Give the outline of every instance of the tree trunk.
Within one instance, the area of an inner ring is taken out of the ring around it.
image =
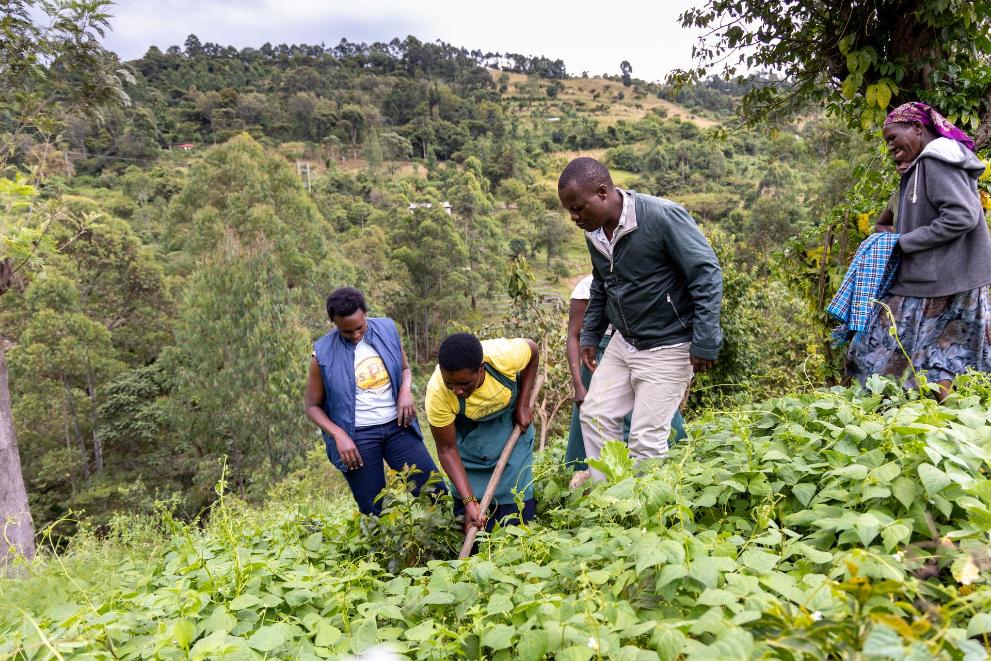
[[[13,265],[11,259],[8,257],[0,260],[0,296],[4,293],[12,286],[14,273]]]
[[[430,335],[431,331],[430,316],[430,310],[425,305],[423,315],[423,327],[422,331],[423,335],[423,350],[424,360],[429,359],[431,348],[431,340]]]
[[[423,362],[423,358],[421,354],[421,343],[419,333],[419,315],[414,313],[412,320],[412,332],[411,336],[413,344],[415,360],[417,363]]]
[[[548,434],[549,424],[547,408],[547,396],[545,395],[541,400],[540,404],[537,410],[537,414],[540,420],[540,424],[539,443],[538,450],[543,451],[546,445],[546,441]]]
[[[980,123],[974,133],[975,147],[978,151],[991,143],[991,87],[989,87],[984,94],[987,105],[979,114]]]
[[[4,571],[10,558],[19,554],[28,559],[34,558],[35,553],[33,520],[30,513],[27,495],[22,475],[11,410],[11,403],[8,386],[8,373],[2,346],[0,346],[0,527],[0,572]]]
[[[89,458],[88,450],[85,445],[85,440],[81,432],[79,425],[77,408],[75,403],[71,385],[65,375],[61,373],[61,380],[65,391],[67,404],[69,408],[70,417],[82,464],[83,476],[84,481],[88,481],[90,477]]]
[[[541,405],[542,428],[541,428],[539,448],[541,451],[544,450],[547,444],[547,437],[555,419],[565,403],[571,399],[570,395],[560,399],[554,404],[549,413],[545,413],[547,402],[546,396]]]
[[[103,470],[104,464],[102,440],[98,432],[97,417],[96,410],[97,412],[96,391],[92,373],[87,374],[87,388],[90,401],[90,418],[91,432],[94,455],[95,472],[99,473]]]
[[[72,439],[69,427],[69,416],[63,401],[62,412],[63,430],[66,452],[72,452]],[[75,471],[69,472],[70,492],[75,495],[76,491],[77,477]]]

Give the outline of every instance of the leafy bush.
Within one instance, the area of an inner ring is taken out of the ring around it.
[[[526,253],[527,249],[526,241],[524,239],[516,237],[509,241],[509,256],[515,258]]]
[[[609,149],[606,154],[606,163],[611,167],[616,169],[639,173],[645,171],[644,159],[638,152],[635,147],[629,145],[625,145]]]
[[[430,560],[438,559],[447,560],[457,557],[463,536],[462,525],[452,517],[453,500],[449,492],[436,490],[444,483],[436,473],[428,480],[419,494],[414,496],[408,478],[413,469],[390,477],[387,487],[379,496],[383,511],[379,517],[363,516],[352,520],[356,527],[347,537],[355,542],[350,548],[357,560],[367,556],[377,558],[391,572],[424,564]]]
[[[572,270],[567,261],[558,257],[551,263],[551,270],[554,275],[559,278],[565,278],[571,275]]]

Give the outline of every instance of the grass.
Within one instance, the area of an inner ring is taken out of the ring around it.
[[[677,117],[687,121],[691,121],[704,128],[718,125],[717,121],[694,113],[674,103],[646,93],[635,94],[632,87],[624,87],[621,82],[596,77],[568,79],[561,81],[564,87],[555,98],[546,97],[546,80],[521,74],[488,69],[496,83],[504,73],[508,75],[508,92],[502,97],[507,100],[519,100],[528,102],[529,110],[520,113],[524,115],[531,114],[533,109],[539,108],[551,114],[565,102],[573,103],[581,101],[586,103],[606,105],[606,109],[599,112],[589,112],[601,126],[607,127],[615,124],[620,120],[635,122],[657,109],[665,111],[669,117]],[[623,100],[617,98],[621,91],[624,96]],[[534,101],[536,95],[544,98]]]

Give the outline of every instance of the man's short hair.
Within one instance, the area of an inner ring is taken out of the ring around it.
[[[331,320],[335,317],[347,317],[352,315],[359,309],[367,313],[368,309],[363,295],[360,291],[352,287],[342,287],[333,291],[326,299],[326,308],[329,320]]]
[[[608,168],[596,159],[589,157],[580,157],[572,160],[563,170],[558,181],[558,191],[563,190],[573,183],[580,190],[593,190],[604,184],[609,190],[614,187]]]
[[[442,370],[452,372],[466,369],[477,372],[482,366],[483,360],[483,350],[482,345],[478,338],[472,334],[463,332],[450,335],[441,343],[438,353],[438,362]]]

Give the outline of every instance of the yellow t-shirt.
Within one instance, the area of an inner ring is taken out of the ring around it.
[[[531,360],[531,349],[526,339],[520,338],[508,339],[500,338],[482,341],[483,360],[511,380],[515,381],[517,373],[522,371]],[[459,401],[453,392],[445,387],[438,365],[427,386],[425,406],[428,423],[436,427],[443,427],[453,423],[459,410]],[[465,411],[467,418],[475,420],[480,419],[507,407],[511,398],[511,391],[487,373],[483,383],[465,402]]]

